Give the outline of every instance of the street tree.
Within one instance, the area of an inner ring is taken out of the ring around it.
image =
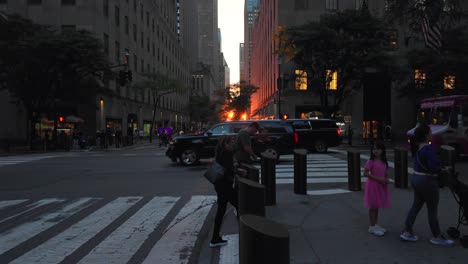
[[[363,79],[369,69],[391,73],[395,64],[392,53],[394,46],[395,31],[388,26],[384,21],[370,14],[366,7],[360,10],[345,10],[323,15],[319,21],[314,21],[298,26],[280,28],[277,38],[279,45],[277,52],[280,57],[293,62],[297,67],[306,73],[308,83],[313,87],[311,92],[319,94],[322,111],[326,115],[330,115],[331,109],[339,105],[354,90],[361,89]],[[334,76],[339,76],[335,86],[331,86]],[[329,95],[333,95],[333,105],[328,101]]]
[[[149,91],[151,96],[152,101],[153,111],[152,121],[150,127],[150,142],[152,142],[154,124],[157,111],[161,104],[161,100],[163,96],[175,93],[179,95],[185,94],[187,89],[182,86],[180,82],[170,78],[166,75],[158,71],[159,72],[153,73],[146,73],[142,74],[143,80],[135,83],[133,85],[134,88],[142,91]]]
[[[84,30],[74,30],[58,32],[48,27],[32,23],[32,21],[16,16],[9,16],[8,21],[0,24],[0,31],[3,35],[0,39],[0,89],[7,90],[16,100],[18,104],[23,104],[27,111],[31,126],[34,124],[39,113],[49,112],[55,116],[54,135],[56,137],[57,117],[56,119],[57,109],[62,106],[89,103],[94,105],[94,100],[89,100],[103,87],[99,85],[98,80],[109,76],[108,63],[101,41],[95,38],[92,33]]]
[[[235,113],[233,119],[240,119],[241,115],[248,112],[250,108],[251,102],[251,97],[259,88],[253,85],[247,83],[243,81],[239,82],[233,86],[239,88],[239,92],[234,91],[235,89],[229,91],[226,95],[226,103],[223,108],[223,112],[226,113],[232,111]]]
[[[467,24],[468,12],[463,8],[461,0],[434,0],[428,1],[406,0],[389,0],[385,14],[387,20],[398,26],[400,33],[403,37],[407,52],[402,54],[406,72],[399,88],[399,96],[412,98],[432,96],[449,92],[454,89],[443,89],[445,80],[451,80],[455,82],[456,90],[462,93],[467,93],[468,78],[464,76],[464,71],[468,65],[468,39]],[[436,51],[424,45],[423,22],[426,20],[430,26],[436,26],[439,34],[435,34],[441,44]],[[419,77],[425,76],[420,80],[415,80],[415,70],[419,71]]]

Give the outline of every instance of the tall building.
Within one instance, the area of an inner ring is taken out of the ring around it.
[[[198,50],[199,48],[199,63],[197,69],[198,73],[198,77],[202,76],[204,85],[204,93],[212,99],[214,99],[214,91],[224,87],[220,87],[222,77],[219,74],[221,65],[220,54],[221,49],[220,42],[221,41],[218,29],[218,7],[217,0],[197,0],[198,5],[199,41]]]
[[[239,46],[239,71],[240,77],[239,75],[239,80],[244,81],[246,80],[245,75],[245,63],[244,59],[245,49],[245,45],[244,43],[240,43]]]
[[[193,1],[169,0],[154,1],[150,0],[97,0],[63,1],[42,0],[32,1],[8,1],[0,1],[0,10],[8,14],[18,14],[39,24],[49,25],[57,29],[85,29],[91,31],[95,37],[101,40],[113,66],[122,64],[124,53],[129,52],[129,68],[133,73],[133,82],[142,81],[141,73],[160,72],[180,81],[185,87],[192,86],[191,72],[195,55],[189,49],[197,37],[192,29],[194,15],[184,4],[193,5]],[[122,86],[113,78],[104,83],[107,92],[95,96],[95,107],[87,108],[78,105],[74,112],[69,114],[77,115],[84,120],[83,129],[91,136],[97,131],[109,129],[113,131],[121,130],[123,135],[141,129],[148,135],[153,112],[151,94],[147,91],[135,90],[131,85]],[[185,111],[189,93],[174,93],[162,96],[161,106],[156,112],[156,122],[162,125],[169,125],[177,129],[182,128],[188,121],[188,115]],[[3,135],[12,134],[25,138],[27,129],[19,125],[15,128],[10,127],[8,131],[0,130]],[[39,127],[50,129],[51,120],[42,119]],[[8,124],[16,115],[13,110],[12,116],[0,115],[10,120],[0,120]],[[0,101],[9,101],[3,93]],[[186,26],[186,32],[179,27]],[[7,107],[10,112],[13,107]]]
[[[243,70],[241,73],[241,81],[245,81],[248,84],[250,84],[251,76],[251,62],[253,42],[252,41],[253,28],[256,18],[258,14],[258,8],[259,0],[245,0],[244,11],[244,49],[242,54],[243,58]]]
[[[308,83],[307,78],[298,67],[275,54],[279,44],[275,37],[281,27],[288,27],[301,25],[311,21],[319,21],[321,15],[347,9],[359,9],[362,5],[363,0],[337,0],[317,1],[299,0],[295,1],[281,0],[259,0],[256,15],[253,22],[247,21],[250,17],[246,16],[245,24],[252,23],[252,42],[251,63],[247,63],[244,57],[244,65],[250,65],[251,76],[250,80],[252,85],[260,88],[252,97],[251,116],[260,118],[273,117],[277,118],[283,114],[287,114],[291,117],[300,118],[308,118],[315,117],[322,108],[320,98],[317,93],[313,93],[314,83]],[[352,122],[356,135],[362,134],[365,128],[361,125],[364,121],[363,104],[363,94],[361,90],[361,93],[347,99],[343,105],[339,106],[349,122]],[[381,15],[385,7],[385,0],[368,1],[368,8],[373,14]],[[384,110],[391,122],[391,115],[398,115],[398,109],[390,109],[389,105]],[[287,89],[288,93],[279,94],[279,88],[282,92]],[[390,83],[383,84],[390,87]],[[388,102],[393,101],[390,97]],[[339,76],[335,77],[339,81]],[[392,93],[391,97],[396,97]]]

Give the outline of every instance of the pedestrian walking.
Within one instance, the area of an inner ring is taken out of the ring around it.
[[[365,175],[367,179],[365,187],[364,202],[365,207],[369,209],[369,220],[370,224],[368,230],[369,233],[379,236],[385,235],[386,229],[378,225],[378,216],[380,208],[390,208],[390,197],[388,189],[388,185],[389,181],[388,176],[388,165],[385,146],[382,142],[378,141],[373,145],[370,158],[365,165]]]
[[[235,144],[235,152],[234,156],[235,160],[239,163],[243,163],[252,164],[253,160],[257,160],[258,158],[253,151],[251,141],[251,136],[255,135],[260,129],[258,122],[253,122],[248,125],[248,127],[239,131],[236,137]]]
[[[211,247],[219,247],[227,244],[227,240],[222,239],[220,232],[228,201],[237,211],[237,193],[234,188],[234,175],[235,173],[233,155],[234,137],[222,136],[218,142],[215,152],[215,161],[225,168],[224,177],[214,183],[214,187],[217,194],[217,210],[214,223],[212,238],[209,245]]]
[[[422,124],[415,129],[412,149],[413,165],[414,172],[411,179],[411,184],[414,190],[414,197],[412,206],[407,214],[404,231],[400,234],[400,238],[406,241],[417,241],[418,237],[413,233],[413,226],[417,216],[423,205],[426,204],[428,215],[430,228],[433,236],[430,240],[432,244],[444,246],[453,246],[455,241],[447,239],[442,235],[438,219],[439,187],[436,175],[441,169],[441,160],[430,143],[432,136],[431,130],[428,125]]]

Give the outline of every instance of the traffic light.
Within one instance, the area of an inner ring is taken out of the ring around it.
[[[61,124],[64,120],[64,117],[62,116],[61,115],[58,119]]]
[[[127,75],[125,71],[124,70],[120,70],[119,73],[119,77],[118,79],[120,86],[125,86],[127,82]]]
[[[132,82],[132,72],[133,71],[129,70],[127,72],[127,78],[128,82]]]
[[[283,114],[282,117],[282,119],[287,120],[289,118],[288,114]]]

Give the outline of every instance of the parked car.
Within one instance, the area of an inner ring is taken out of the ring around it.
[[[182,165],[192,165],[196,163],[201,159],[214,157],[215,153],[215,148],[220,137],[224,135],[230,135],[234,136],[242,129],[247,127],[252,121],[235,121],[218,123],[210,127],[202,133],[191,135],[183,135],[174,137],[165,153],[171,160],[175,162],[179,161]],[[256,156],[265,151],[276,154],[278,160],[280,155],[291,154],[295,147],[295,140],[298,137],[294,135],[294,129],[290,123],[283,120],[254,120],[259,123],[260,131],[256,135],[252,136],[252,146]]]
[[[310,151],[315,151],[319,153],[326,153],[330,147],[338,146],[342,142],[342,138],[340,135],[340,130],[337,125],[335,120],[327,119],[288,119],[287,121],[292,125],[298,137],[297,143],[297,147],[304,148]]]

